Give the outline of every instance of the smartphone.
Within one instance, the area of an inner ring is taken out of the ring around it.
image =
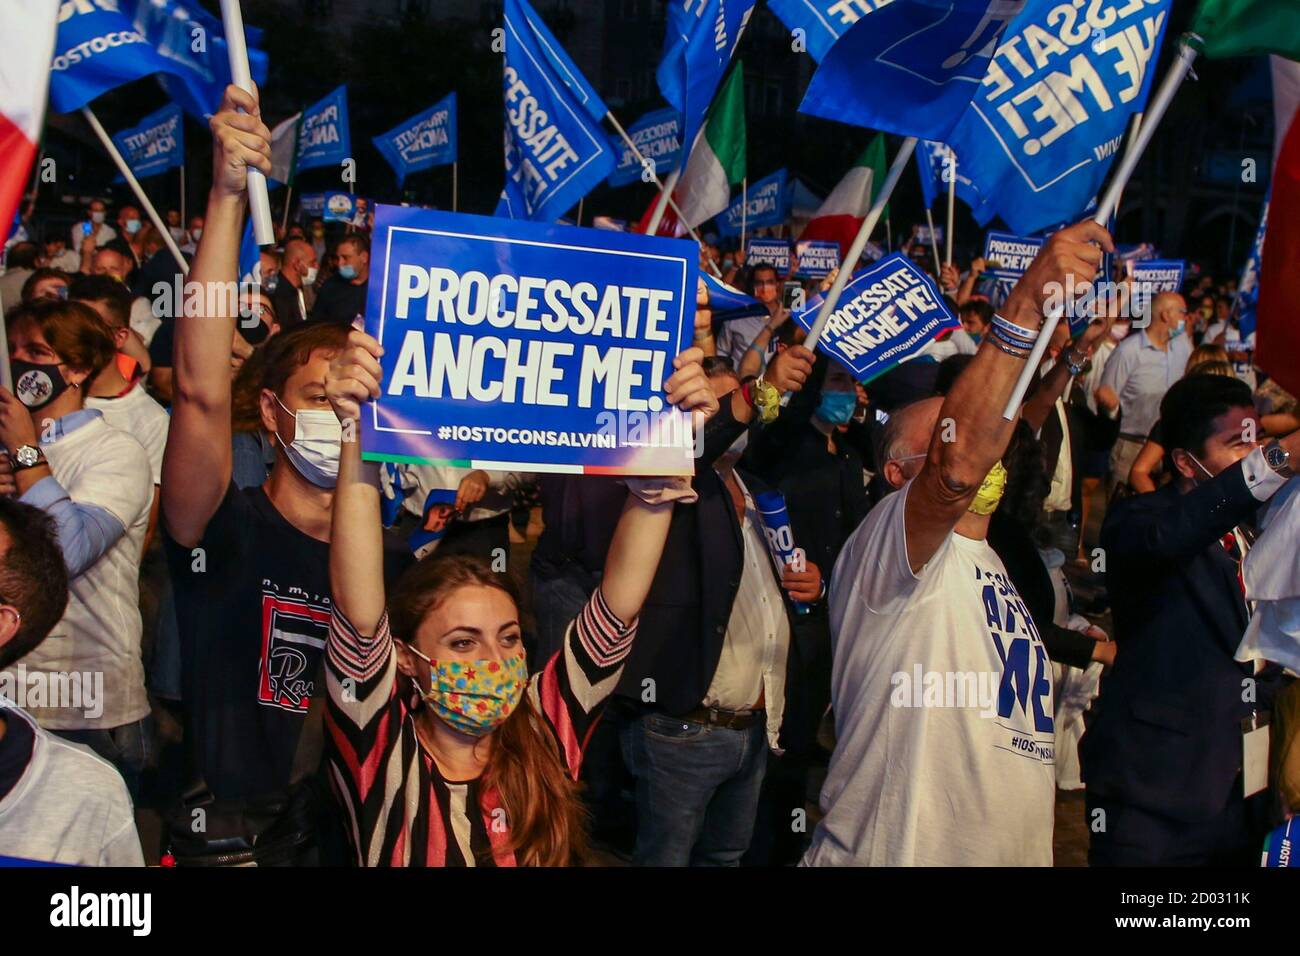
[[[94,228],[92,222],[82,222],[82,228],[83,236],[90,236],[92,233]]]
[[[788,310],[803,310],[805,302],[805,294],[802,284],[798,281],[791,280],[784,283],[783,292],[783,305]]]

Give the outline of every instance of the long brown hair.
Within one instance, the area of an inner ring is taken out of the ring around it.
[[[586,813],[579,797],[579,786],[563,765],[557,746],[526,692],[515,709],[505,721],[493,731],[491,750],[481,781],[484,804],[493,793],[506,813],[509,829],[508,848],[522,865],[563,866],[581,863],[587,855]],[[388,602],[391,629],[395,638],[411,643],[423,619],[461,587],[491,587],[506,593],[517,607],[520,601],[510,578],[493,572],[485,561],[470,555],[433,556],[412,566],[395,585]]]

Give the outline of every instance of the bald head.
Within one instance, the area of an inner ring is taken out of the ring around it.
[[[108,247],[104,247],[97,250],[92,261],[91,271],[93,275],[109,275],[124,282],[131,269],[131,263],[118,250]]]
[[[312,245],[300,239],[290,239],[285,246],[281,274],[287,277],[294,286],[299,288],[311,284],[307,277],[310,271],[314,278],[314,271],[318,265],[317,253]]]
[[[1181,294],[1169,290],[1158,294],[1152,302],[1152,314],[1153,322],[1161,322],[1166,329],[1173,329],[1187,314],[1186,304]]]
[[[892,487],[899,488],[920,471],[943,405],[944,397],[939,396],[918,401],[892,412],[882,437],[882,474]]]

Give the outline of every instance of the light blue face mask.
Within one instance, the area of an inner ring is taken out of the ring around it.
[[[1170,340],[1176,339],[1184,333],[1186,324],[1184,320],[1180,320],[1176,326],[1171,330],[1169,336]]]
[[[830,424],[837,425],[847,424],[851,420],[856,407],[856,394],[845,392],[824,392],[821,397],[816,413],[818,417]]]
[[[351,265],[339,265],[338,273],[342,278],[349,281],[355,278],[357,274],[356,268]]]
[[[142,221],[138,219],[128,220],[125,223],[125,228],[128,233],[133,235],[139,232],[142,226]]]

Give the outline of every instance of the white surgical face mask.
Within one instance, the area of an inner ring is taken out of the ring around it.
[[[332,410],[300,410],[292,413],[277,397],[277,401],[284,410],[295,417],[295,439],[287,445],[277,433],[281,447],[297,471],[312,484],[322,488],[333,488],[337,485],[342,433],[341,424]]]
[[[203,231],[203,229],[201,228],[191,230],[191,238],[194,243],[198,243],[201,239]]]
[[[96,224],[102,224],[105,219],[105,213],[101,211],[93,211],[91,214],[91,221]]]
[[[318,274],[318,267],[309,267],[305,272],[303,279],[303,284],[309,286],[314,285]]]

